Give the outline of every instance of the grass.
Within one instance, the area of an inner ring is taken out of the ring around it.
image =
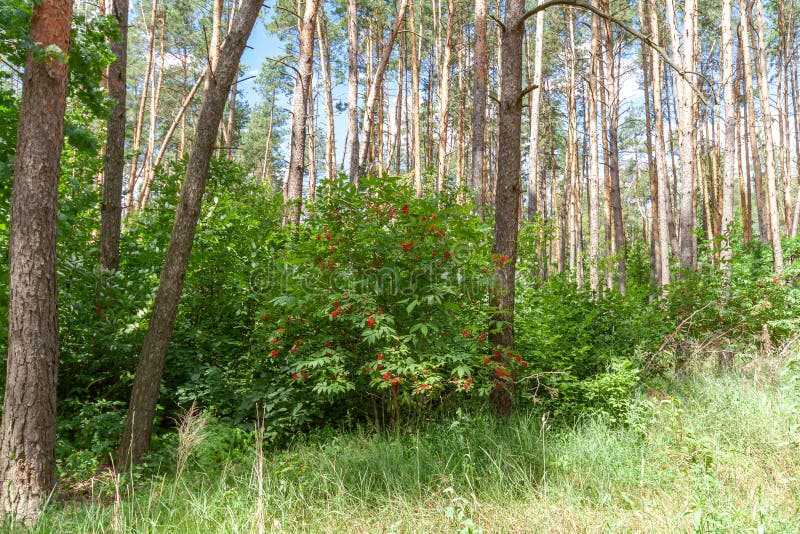
[[[197,532],[208,533],[319,532],[800,532],[800,379],[783,367],[774,377],[752,367],[743,372],[714,373],[706,371],[658,385],[658,395],[644,392],[632,403],[626,425],[613,425],[601,416],[587,416],[571,427],[553,428],[538,415],[520,414],[506,422],[466,417],[416,433],[398,432],[380,435],[357,433],[311,438],[261,458],[254,452],[234,463],[204,464],[204,443],[196,444],[187,466],[178,473],[133,483],[107,478],[85,499],[52,504],[33,532]]]

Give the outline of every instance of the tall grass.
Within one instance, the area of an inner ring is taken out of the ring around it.
[[[400,430],[380,435],[363,432],[303,438],[286,450],[260,456],[254,451],[248,461],[214,466],[189,462],[179,472],[146,481],[120,483],[121,499],[115,504],[113,483],[104,490],[113,497],[102,497],[99,491],[85,500],[53,504],[33,532],[176,532],[228,533],[273,532],[714,532],[800,532],[800,434],[800,384],[784,370],[775,381],[754,380],[754,373],[700,373],[663,385],[650,401],[645,391],[631,405],[626,424],[614,425],[601,417],[587,416],[570,427],[554,427],[540,414],[522,413],[505,422],[486,417],[463,417],[447,425],[437,425],[414,433]],[[193,443],[192,456],[202,459],[204,443]]]

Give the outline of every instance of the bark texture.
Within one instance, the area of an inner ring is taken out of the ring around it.
[[[229,89],[237,73],[240,58],[259,12],[263,0],[244,0],[239,13],[223,45],[214,75],[209,77],[208,88],[204,94],[172,233],[158,287],[153,311],[141,350],[121,443],[118,465],[124,467],[138,462],[149,447],[159,388],[195,233],[210,164]]]
[[[101,206],[101,226],[99,264],[102,269],[114,270],[118,268],[120,255],[121,203],[124,168],[125,164],[124,153],[125,148],[127,47],[128,0],[111,0],[111,12],[118,24],[120,33],[120,41],[111,41],[111,49],[117,59],[109,66],[107,75],[109,95],[114,102],[108,119],[104,164],[103,199]]]
[[[292,102],[292,109],[289,164],[286,182],[286,196],[285,200],[287,205],[285,223],[299,226],[302,209],[302,202],[303,180],[305,168],[305,155],[308,109],[308,101],[310,93],[313,70],[313,58],[316,23],[320,0],[307,0],[303,18],[300,25],[300,49],[298,61],[298,69]]]
[[[502,40],[503,71],[501,81],[501,95],[498,119],[498,151],[497,180],[495,198],[495,224],[493,250],[497,263],[495,274],[496,287],[492,299],[498,310],[495,319],[504,323],[501,332],[492,336],[493,344],[502,346],[507,350],[498,358],[508,360],[507,352],[514,349],[514,317],[515,275],[519,221],[518,200],[521,193],[521,165],[522,63],[524,24],[524,0],[507,0],[504,23],[505,29]],[[489,397],[499,415],[506,416],[512,412],[512,383],[499,382]]]
[[[44,0],[33,7],[29,38],[36,48],[28,51],[24,74],[11,201],[9,256],[9,313],[8,352],[0,445],[0,515],[31,524],[37,520],[54,487],[55,479],[56,388],[58,356],[58,328],[56,274],[56,231],[58,186],[63,135],[68,67],[61,59],[69,54],[72,0]],[[59,54],[45,51],[57,47]]]

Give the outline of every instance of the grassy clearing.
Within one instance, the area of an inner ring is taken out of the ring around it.
[[[649,397],[645,392],[631,406],[628,424],[615,427],[600,417],[586,417],[571,428],[553,428],[538,415],[520,414],[506,424],[484,417],[463,419],[418,433],[398,432],[386,435],[350,434],[308,439],[264,458],[261,476],[255,451],[245,461],[201,469],[190,465],[183,472],[139,483],[135,491],[129,483],[99,482],[87,500],[53,504],[34,532],[201,532],[205,533],[294,532],[628,532],[745,531],[792,532],[800,531],[800,380],[784,368],[776,376],[751,368],[747,372],[722,374],[704,372],[665,384]],[[203,456],[202,443],[193,450],[194,457]]]

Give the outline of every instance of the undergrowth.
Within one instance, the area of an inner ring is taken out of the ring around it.
[[[663,532],[784,532],[800,530],[800,484],[795,476],[800,469],[800,379],[797,360],[782,361],[760,358],[734,370],[690,369],[678,377],[661,377],[641,388],[627,410],[622,425],[603,412],[584,416],[571,425],[554,425],[545,413],[521,413],[506,421],[463,412],[449,424],[431,424],[413,432],[356,430],[344,433],[323,429],[296,439],[289,447],[260,455],[254,445],[259,435],[242,443],[235,461],[208,462],[231,444],[216,436],[223,428],[193,414],[181,425],[203,424],[204,439],[178,444],[182,467],[152,478],[104,475],[83,486],[81,495],[60,493],[33,532],[529,532],[640,531]]]

